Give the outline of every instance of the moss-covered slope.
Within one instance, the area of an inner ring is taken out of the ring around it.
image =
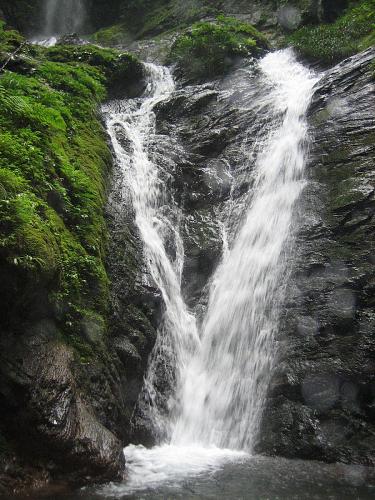
[[[0,245],[2,302],[0,307],[3,324],[8,328],[23,328],[23,323],[35,317],[39,309],[49,309],[57,318],[63,335],[87,356],[87,348],[83,349],[80,339],[83,317],[95,318],[100,324],[104,321],[108,299],[108,281],[104,267],[106,236],[103,208],[106,202],[106,186],[111,159],[105,136],[98,117],[97,106],[111,86],[140,76],[141,70],[137,62],[131,56],[89,46],[79,47],[57,47],[46,50],[25,44],[17,54],[5,67],[0,78],[0,182],[1,200],[0,205],[1,227]],[[6,31],[1,26],[0,37],[0,58],[5,62],[10,52],[16,50],[24,42],[16,32]]]
[[[177,38],[171,50],[170,61],[177,63],[179,70],[183,75],[194,78],[211,77],[223,73],[232,67],[237,58],[260,55],[268,45],[267,39],[251,25],[230,17],[218,16],[214,22],[197,22],[186,32]]]
[[[0,402],[2,413],[0,424],[0,486],[9,482],[9,464],[19,459],[23,471],[25,464],[38,467],[44,480],[49,478],[45,463],[51,464],[53,476],[63,471],[76,481],[91,477],[113,479],[120,476],[123,465],[122,440],[126,432],[125,403],[121,396],[121,381],[125,381],[118,358],[112,353],[107,331],[110,302],[109,280],[105,266],[108,235],[105,211],[112,158],[98,110],[100,102],[110,95],[127,95],[142,78],[142,65],[131,55],[91,46],[59,46],[47,49],[30,45],[17,31],[8,30],[1,22],[0,29],[0,378]],[[12,472],[11,489],[23,476]]]

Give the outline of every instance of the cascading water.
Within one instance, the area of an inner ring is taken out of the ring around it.
[[[59,36],[70,33],[80,33],[85,22],[86,14],[86,0],[44,0],[42,11],[43,18],[42,23],[43,27],[39,36],[34,39],[34,43],[47,47],[55,45]]]
[[[316,80],[308,70],[295,61],[291,51],[268,54],[259,64],[266,80],[274,86],[264,104],[270,104],[274,115],[275,126],[262,146],[262,151],[257,160],[256,165],[252,200],[243,224],[229,252],[215,273],[211,290],[208,309],[203,326],[201,347],[194,354],[184,373],[181,391],[182,411],[174,430],[173,442],[180,444],[196,443],[252,451],[275,357],[274,335],[277,331],[286,261],[286,247],[291,231],[293,208],[305,184],[303,176],[305,161],[304,146],[307,130],[304,117]],[[280,126],[277,121],[281,114],[283,118]]]
[[[146,258],[152,276],[162,293],[165,304],[165,316],[151,360],[144,388],[149,400],[150,417],[156,429],[166,427],[165,419],[159,410],[154,378],[156,365],[161,356],[169,356],[174,374],[173,411],[169,420],[168,442],[150,450],[132,446],[125,449],[130,475],[128,487],[135,487],[181,474],[197,472],[227,460],[243,457],[245,452],[252,452],[275,359],[274,338],[277,332],[292,231],[293,209],[305,185],[304,172],[307,129],[305,115],[316,79],[312,73],[297,62],[289,49],[269,54],[260,61],[261,83],[267,90],[258,106],[259,113],[267,113],[270,131],[257,149],[256,167],[251,173],[253,184],[252,194],[238,230],[212,280],[207,312],[199,335],[193,314],[188,311],[181,294],[181,276],[184,260],[183,244],[178,229],[182,214],[165,188],[162,169],[151,157],[149,139],[155,128],[154,106],[173,93],[173,82],[168,70],[148,64],[149,83],[146,94],[142,100],[117,102],[107,105],[107,123],[118,161],[124,176],[124,195],[130,190],[139,230],[144,242]],[[174,260],[168,256],[167,247],[172,234],[176,250]]]
[[[123,171],[125,181],[124,190],[130,190],[135,211],[136,222],[145,245],[145,259],[148,264],[151,275],[161,292],[165,305],[165,313],[150,363],[145,383],[145,390],[149,404],[150,418],[154,425],[154,431],[162,435],[166,433],[167,424],[159,410],[158,397],[154,382],[155,367],[160,360],[165,364],[170,363],[171,378],[178,379],[179,373],[188,361],[188,357],[199,341],[194,315],[189,313],[181,293],[181,281],[184,258],[183,244],[178,230],[180,214],[171,196],[165,189],[166,184],[161,171],[161,167],[151,159],[149,151],[149,140],[154,131],[155,123],[154,107],[163,100],[169,97],[174,88],[173,79],[168,69],[148,64],[144,66],[147,72],[148,84],[143,100],[137,103],[127,101],[119,103],[110,103],[105,110],[108,115],[107,125],[118,161]],[[175,249],[175,260],[171,261],[166,249],[172,245]],[[120,137],[125,133],[128,141],[124,147]],[[175,385],[172,379],[169,384]]]

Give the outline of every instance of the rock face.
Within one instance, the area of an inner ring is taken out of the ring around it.
[[[156,338],[156,331],[162,311],[162,301],[160,292],[155,286],[149,274],[143,258],[143,245],[134,221],[134,215],[128,195],[123,188],[123,180],[119,167],[115,168],[115,172],[107,212],[107,217],[110,233],[110,238],[107,262],[109,275],[111,282],[111,313],[109,323],[110,333],[110,343],[117,370],[121,375],[118,381],[119,397],[117,404],[119,420],[115,426],[121,434],[124,443],[128,443],[132,438],[130,420],[143,384],[143,380],[147,365],[148,357],[154,345]]]
[[[243,208],[246,204],[250,186],[246,180],[253,166],[253,158],[247,158],[244,146],[252,132],[256,133],[261,126],[261,119],[256,121],[256,111],[250,103],[254,102],[256,94],[265,90],[257,87],[258,77],[255,67],[247,62],[227,77],[199,85],[190,85],[178,88],[169,100],[159,105],[156,111],[159,134],[173,138],[174,146],[159,152],[167,156],[167,163],[172,164],[170,187],[183,214],[183,225],[181,229],[185,250],[184,281],[183,288],[185,297],[191,308],[205,302],[206,286],[222,256],[226,244],[223,223],[227,219],[232,200],[236,200],[236,205]],[[233,233],[240,222],[241,208],[238,213],[230,215],[229,232]],[[248,71],[243,71],[244,65]]]
[[[374,189],[375,121],[373,105],[375,96],[374,73],[375,50],[371,49],[343,62],[325,74],[317,87],[309,113],[309,119],[312,136],[310,162],[308,169],[309,184],[304,194],[304,205],[299,207],[299,222],[302,228],[296,237],[298,251],[295,262],[291,263],[292,273],[288,302],[285,307],[280,344],[280,361],[272,383],[270,397],[266,410],[258,451],[286,456],[374,465],[375,433],[375,343],[373,334],[375,326],[374,301],[375,267],[374,213],[375,209]]]
[[[19,333],[6,335],[2,331],[1,342],[1,379],[0,386],[2,414],[2,426],[6,427],[9,438],[20,444],[19,454],[24,457],[33,457],[33,463],[50,463],[47,469],[53,475],[59,475],[59,469],[63,469],[74,482],[81,483],[87,481],[88,476],[106,479],[121,478],[124,468],[124,459],[120,440],[103,425],[97,415],[96,410],[82,390],[82,374],[79,364],[76,363],[71,349],[59,341],[58,331],[51,320],[43,320],[20,337]],[[102,387],[102,399],[108,404],[111,399],[109,387]],[[98,377],[109,376],[96,367]],[[100,401],[95,401],[96,406],[100,406]],[[95,382],[91,388],[95,391]]]

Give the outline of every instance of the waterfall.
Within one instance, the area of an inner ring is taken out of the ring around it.
[[[82,27],[85,20],[85,0],[44,0],[43,14],[44,16],[44,22],[43,37],[51,37],[55,35],[60,35],[75,32],[79,32]]]
[[[151,450],[132,446],[125,449],[132,486],[189,471],[196,471],[228,459],[237,459],[254,448],[269,383],[276,357],[275,343],[287,278],[288,260],[293,244],[293,211],[305,185],[304,171],[307,138],[306,111],[316,79],[312,73],[296,61],[292,51],[288,49],[266,55],[259,63],[260,75],[259,84],[266,88],[262,102],[258,103],[259,113],[266,113],[269,130],[261,144],[257,143],[255,169],[249,171],[253,186],[251,197],[238,229],[212,279],[207,311],[200,332],[193,314],[186,308],[181,291],[181,276],[184,263],[184,250],[178,226],[183,215],[168,189],[164,171],[152,155],[151,139],[155,132],[155,106],[170,96],[175,88],[168,69],[147,64],[148,88],[143,99],[113,102],[107,105],[107,125],[124,181],[124,200],[130,192],[137,225],[145,246],[145,256],[151,275],[163,295],[165,311],[156,346],[151,357],[145,385],[150,417],[158,435],[164,437],[164,444]],[[154,381],[158,363],[165,358],[171,378],[172,393],[171,415],[166,417]],[[173,258],[168,255],[167,248],[172,243],[175,249]]]
[[[124,180],[124,198],[129,189],[137,226],[145,246],[145,259],[148,264],[151,275],[161,292],[165,305],[165,314],[158,333],[157,342],[151,358],[145,383],[145,397],[149,404],[148,411],[156,433],[163,437],[168,431],[168,423],[160,410],[159,395],[155,387],[155,375],[157,363],[169,366],[165,376],[171,375],[166,383],[172,387],[188,360],[188,356],[194,349],[199,340],[195,319],[188,310],[181,293],[181,282],[184,259],[184,253],[182,241],[178,228],[181,215],[173,199],[172,194],[167,192],[161,166],[154,162],[149,151],[149,141],[155,132],[155,117],[153,110],[156,105],[170,96],[174,88],[173,79],[168,69],[151,64],[145,64],[148,84],[143,100],[138,102],[126,101],[109,103],[105,109],[108,117],[107,128],[110,134],[118,162],[122,169]],[[168,255],[167,247],[175,247],[175,258],[173,262]],[[123,133],[127,138],[126,142],[122,141]]]
[[[262,410],[275,358],[274,336],[277,332],[287,268],[287,258],[290,242],[293,208],[304,187],[305,146],[307,130],[305,115],[316,80],[310,72],[296,61],[291,51],[270,53],[259,63],[266,82],[273,86],[264,104],[272,104],[275,126],[265,141],[256,163],[252,200],[243,224],[230,250],[216,271],[210,293],[209,305],[202,331],[201,347],[194,354],[184,373],[181,390],[182,410],[175,428],[172,441],[177,444],[196,443],[252,451],[259,427]]]

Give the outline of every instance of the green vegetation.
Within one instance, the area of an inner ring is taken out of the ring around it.
[[[288,41],[293,45],[305,56],[321,60],[330,63],[336,62],[367,48],[375,44],[375,0],[363,0],[359,2],[352,2],[350,6],[343,15],[331,24],[324,24],[314,27],[304,27],[298,30],[288,37]]]
[[[143,15],[142,24],[139,28],[137,34],[138,38],[144,36],[154,35],[170,31],[186,28],[193,23],[202,19],[208,16],[215,16],[221,13],[219,8],[218,10],[217,2],[208,0],[198,2],[189,0],[182,2],[179,0],[160,0],[151,2],[152,8],[145,10]]]
[[[150,31],[152,35],[165,30],[166,28],[163,24],[173,15],[173,1],[167,0],[130,0],[122,7],[122,14],[124,21],[124,25],[128,31],[132,33],[138,38]]]
[[[174,32],[189,27],[192,23],[208,16],[214,16],[220,13],[220,9],[217,8],[216,2],[208,0],[198,2],[189,0],[185,2],[178,0],[135,0],[126,2],[121,9],[120,23],[112,26],[103,28],[90,36],[91,40],[105,46],[116,46],[128,43],[134,39],[139,39],[152,36],[156,36],[162,33]]]
[[[98,68],[105,77],[105,85],[110,94],[120,92],[137,82],[142,78],[142,67],[138,60],[133,55],[126,53],[121,53],[110,49],[97,47],[90,45],[82,46],[59,46],[53,47],[47,50],[46,55],[50,61],[62,63],[65,67],[67,63],[74,64],[77,60],[81,64],[92,66],[97,72]]]
[[[75,346],[82,356],[87,357],[90,351],[85,342],[85,326],[95,317],[95,324],[103,324],[108,304],[108,280],[104,265],[107,232],[103,212],[106,199],[106,184],[112,159],[97,112],[98,103],[106,97],[107,89],[130,82],[142,73],[141,66],[133,56],[91,46],[77,47],[63,46],[47,49],[26,45],[0,76],[0,288],[3,299],[0,309],[3,322],[9,328],[24,327],[30,320],[35,321],[42,308],[41,316],[53,316],[65,338]],[[24,42],[17,32],[7,31],[0,25],[0,67],[7,60],[9,52]],[[18,73],[19,61],[29,59],[29,66]]]
[[[131,39],[128,29],[124,24],[118,24],[110,27],[103,28],[92,35],[91,36],[92,41],[102,45],[111,47],[128,43]]]
[[[223,73],[230,68],[238,57],[245,57],[259,55],[268,44],[266,38],[251,25],[241,22],[234,18],[219,16],[215,22],[199,22],[193,25],[190,30],[179,37],[172,48],[169,61],[177,63],[180,71],[186,76],[196,78],[219,75]]]
[[[14,30],[6,30],[4,21],[0,20],[0,56],[3,58],[7,53],[12,51],[16,49],[23,42],[23,38],[21,34]]]

